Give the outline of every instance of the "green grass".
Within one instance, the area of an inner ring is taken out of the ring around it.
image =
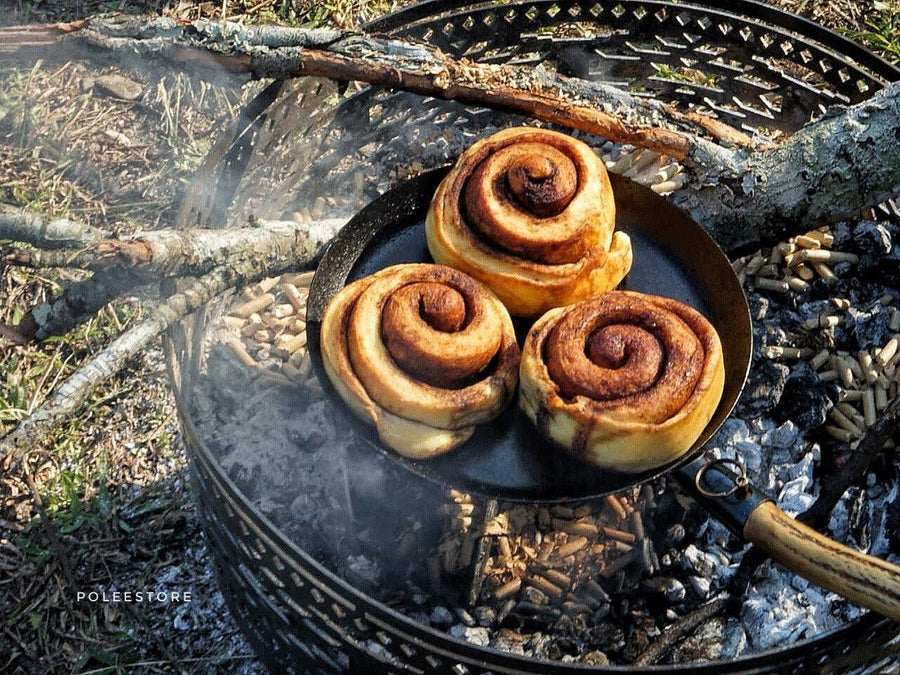
[[[864,44],[877,51],[888,60],[896,65],[900,65],[900,3],[873,2],[874,15],[865,21],[866,29],[844,31],[847,36]]]
[[[284,23],[291,26],[309,28],[338,26],[348,28],[357,26],[383,14],[399,4],[390,0],[324,0],[278,0],[270,8],[260,11],[257,18],[262,22],[266,21]]]
[[[713,74],[706,74],[694,69],[688,68],[673,68],[665,64],[654,64],[654,76],[663,79],[684,82],[704,86],[714,86],[717,77]]]

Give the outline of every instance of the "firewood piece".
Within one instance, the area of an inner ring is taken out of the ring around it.
[[[667,627],[661,636],[650,645],[633,663],[637,666],[645,666],[657,663],[680,641],[691,634],[703,623],[720,614],[725,610],[729,600],[729,596],[720,596],[708,602],[680,618],[675,622]]]

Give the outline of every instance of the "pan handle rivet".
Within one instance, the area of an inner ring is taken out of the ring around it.
[[[736,494],[738,498],[744,498],[749,492],[749,486],[750,482],[746,472],[745,466],[738,459],[725,457],[711,461],[704,465],[695,475],[695,487],[699,493],[712,498],[724,498]],[[703,487],[702,478],[711,468],[728,465],[735,468],[737,472],[729,489],[720,491],[712,491]]]

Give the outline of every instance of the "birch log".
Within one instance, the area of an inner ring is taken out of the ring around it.
[[[259,220],[252,226],[226,229],[163,229],[115,239],[106,238],[77,249],[37,250],[17,251],[6,256],[5,261],[10,264],[38,267],[67,267],[103,272],[114,269],[127,269],[149,280],[172,276],[195,276],[206,273],[218,266],[237,263],[249,258],[254,259],[280,255],[280,249],[296,237],[312,237],[324,241],[330,239],[346,221],[342,219],[325,219],[308,223]]]
[[[895,82],[864,102],[832,114],[796,132],[784,145],[772,151],[735,153],[729,164],[712,165],[687,186],[673,195],[673,201],[707,227],[721,246],[731,252],[751,249],[811,229],[816,226],[859,217],[862,211],[900,194],[900,82]]]

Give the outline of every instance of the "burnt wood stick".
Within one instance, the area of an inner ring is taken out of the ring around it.
[[[661,636],[655,641],[635,660],[634,665],[642,666],[655,664],[682,640],[689,636],[703,623],[722,613],[728,604],[728,598],[720,596],[707,602],[696,609],[681,617],[674,623],[666,627]]]
[[[498,515],[499,507],[497,500],[489,499],[485,504],[480,535],[476,547],[471,567],[471,580],[467,600],[470,607],[477,604],[484,581],[484,572],[490,550],[491,538],[485,533],[488,525]]]
[[[849,487],[862,481],[871,462],[882,452],[885,442],[900,430],[900,397],[896,397],[883,412],[880,419],[868,429],[856,449],[850,452],[846,463],[837,472],[822,477],[820,495],[806,511],[798,516],[797,520],[816,528],[825,527],[833,509]]]

